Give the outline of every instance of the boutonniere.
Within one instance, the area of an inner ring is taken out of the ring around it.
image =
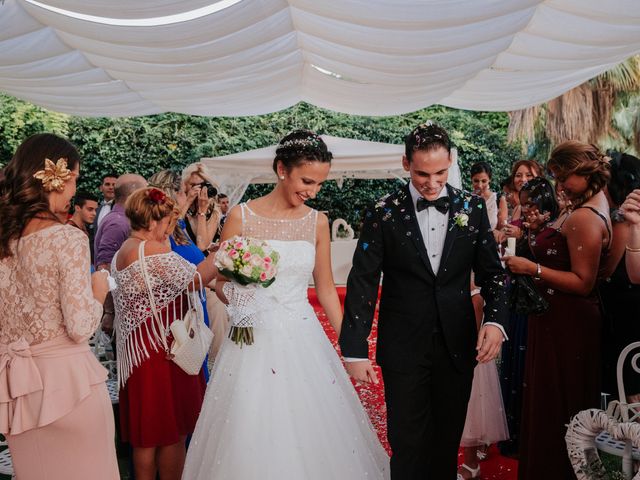
[[[460,228],[465,228],[468,226],[469,218],[469,214],[471,213],[472,209],[470,205],[471,196],[468,196],[464,198],[463,208],[455,213],[452,219],[453,221],[452,229],[454,224]],[[456,200],[454,203],[458,203]]]
[[[466,213],[462,211],[456,213],[453,219],[454,222],[458,227],[463,228],[468,226],[469,217],[467,213]]]

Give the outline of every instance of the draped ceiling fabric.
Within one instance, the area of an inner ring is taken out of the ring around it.
[[[52,110],[83,116],[134,116],[171,111],[197,115],[228,116],[252,115],[276,111],[303,101],[336,111],[365,115],[389,115],[413,111],[435,103],[466,109],[503,111],[518,109],[546,101],[600,73],[640,51],[640,0],[309,0],[217,0],[227,7],[209,14],[193,15],[217,2],[213,0],[40,0],[45,6],[98,17],[116,19],[115,25],[54,12],[29,0],[5,0],[0,3],[0,90]],[[159,19],[156,26],[135,26],[139,19]]]
[[[405,178],[409,175],[403,168],[401,163],[405,145],[390,144],[321,135],[333,157],[332,164],[328,179],[338,181],[340,186],[344,178],[376,179]],[[206,164],[213,177],[219,183],[220,191],[228,195],[232,205],[238,204],[250,183],[271,183],[276,181],[276,175],[272,169],[272,165],[277,145],[219,157],[204,158],[200,160]],[[449,174],[449,184],[461,188],[461,178],[457,160],[457,152],[452,150],[453,164]]]

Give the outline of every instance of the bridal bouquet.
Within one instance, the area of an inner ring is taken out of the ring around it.
[[[223,286],[223,292],[229,301],[228,308],[232,323],[228,337],[241,346],[245,344],[249,345],[253,344],[253,318],[259,307],[257,288],[270,286],[275,280],[279,255],[267,242],[249,237],[236,236],[221,243],[214,260],[219,272],[231,280]]]

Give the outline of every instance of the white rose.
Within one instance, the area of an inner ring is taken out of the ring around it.
[[[250,277],[252,273],[253,269],[254,268],[250,265],[245,265],[245,266],[241,268],[240,273],[245,276]]]
[[[221,263],[222,268],[229,270],[233,270],[234,267],[234,263],[232,259],[228,256],[223,256],[220,263]]]

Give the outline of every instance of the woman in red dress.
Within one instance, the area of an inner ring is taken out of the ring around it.
[[[126,202],[126,214],[131,224],[131,234],[114,257],[112,264],[112,271],[118,286],[114,292],[115,316],[120,392],[120,415],[122,439],[132,444],[135,475],[136,480],[155,480],[157,472],[162,479],[180,480],[186,454],[185,443],[186,437],[193,432],[201,407],[206,385],[202,371],[197,375],[188,375],[169,358],[166,347],[170,348],[172,338],[166,333],[173,319],[180,318],[187,308],[186,292],[210,282],[217,272],[212,259],[202,261],[197,267],[171,251],[168,237],[173,231],[178,213],[173,200],[157,188],[145,188],[134,192]],[[153,318],[149,287],[153,297],[160,321]],[[144,255],[144,273],[139,259]],[[145,271],[150,287],[145,284]]]

